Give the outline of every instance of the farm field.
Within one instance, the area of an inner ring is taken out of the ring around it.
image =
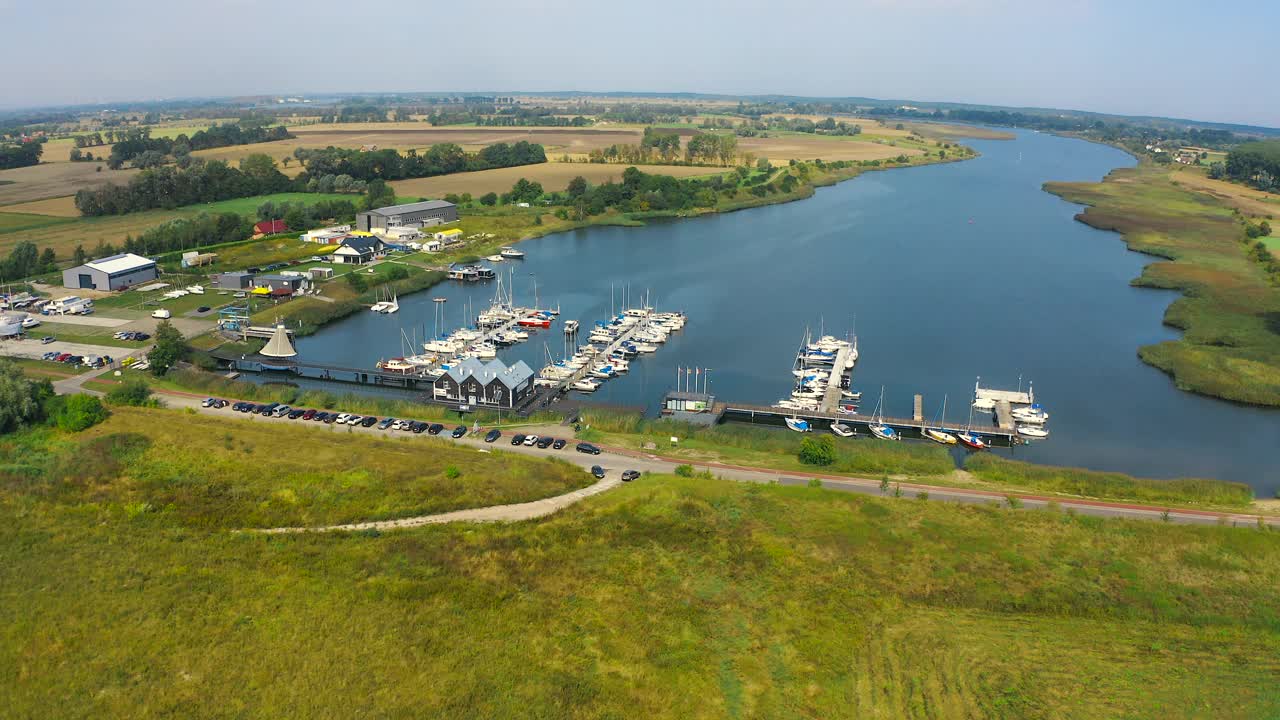
[[[132,169],[112,170],[106,169],[105,164],[96,162],[43,162],[34,166],[4,170],[0,171],[0,181],[11,181],[11,184],[0,184],[0,206],[12,205],[31,201],[72,195],[80,189],[96,187],[108,183],[123,183],[140,171]],[[101,172],[96,171],[98,167],[102,167]]]
[[[902,155],[912,156],[923,154],[916,147],[907,144],[905,137],[901,140],[893,139],[897,146],[861,140],[855,137],[818,136],[805,133],[771,133],[767,138],[738,138],[739,152],[749,152],[779,164],[791,159],[808,160],[819,158],[825,161],[844,160],[881,160]]]
[[[440,446],[425,454],[397,441],[172,412],[121,408],[104,424],[76,437],[41,430],[0,443],[0,466],[23,481],[0,484],[0,667],[15,667],[6,702],[15,715],[169,716],[206,698],[273,716],[321,716],[334,706],[360,716],[561,717],[569,705],[581,717],[993,717],[1258,718],[1278,713],[1280,542],[1258,530],[1080,519],[1066,514],[846,495],[812,488],[743,485],[706,478],[643,477],[540,521],[503,525],[431,526],[396,532],[274,536],[232,531],[297,517],[308,525],[364,513],[375,518],[566,487],[553,465],[528,464],[517,487],[495,487],[488,471],[514,459]]]
[[[611,180],[619,181],[627,165],[619,164],[567,163],[549,162],[540,164],[397,181],[391,183],[398,195],[410,196],[439,197],[449,193],[470,193],[476,197],[491,191],[501,194],[510,190],[513,184],[521,178],[540,182],[546,191],[562,191],[574,177],[581,175],[594,185]],[[686,177],[724,173],[724,167],[663,166],[639,166],[646,173]]]
[[[1249,215],[1280,217],[1280,195],[1254,189],[1244,185],[1224,180],[1212,180],[1201,170],[1178,169],[1171,173],[1172,180],[1184,186],[1208,194]]]
[[[15,216],[0,209],[0,256],[6,253],[18,242],[28,240],[34,242],[39,248],[52,247],[60,260],[69,258],[78,244],[90,250],[100,242],[118,244],[130,235],[137,235],[149,228],[173,219],[190,216],[203,212],[235,212],[250,215],[264,202],[315,202],[334,199],[355,199],[352,195],[305,193],[279,193],[271,195],[236,199],[169,210],[155,210],[116,216],[80,217],[71,220],[49,217],[50,223],[19,232],[5,230],[7,224],[18,224],[26,218],[39,217],[28,215]]]

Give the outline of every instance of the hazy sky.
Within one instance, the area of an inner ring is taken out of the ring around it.
[[[34,0],[0,0],[0,15],[14,32],[6,33],[5,68],[0,74],[0,105],[7,107],[174,97],[311,92],[610,90],[857,96],[1055,107],[1280,126],[1280,80],[1276,74],[1280,0],[791,0],[787,1],[617,0],[306,0],[142,0],[38,2]]]

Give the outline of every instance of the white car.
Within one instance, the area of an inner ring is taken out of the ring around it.
[[[350,417],[350,415],[346,413],[340,413],[337,417],[335,422],[338,424],[345,424]]]
[[[348,417],[346,424],[354,426],[357,425],[364,419],[363,416],[353,414]]]
[[[538,435],[534,435],[530,434],[532,435],[527,435],[523,443],[524,446],[532,446],[536,444],[539,439]]]

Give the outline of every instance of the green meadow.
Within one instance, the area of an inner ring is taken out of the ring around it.
[[[1136,168],[1115,170],[1102,183],[1047,183],[1046,189],[1070,201],[1090,205],[1078,218],[1093,227],[1121,232],[1130,248],[1165,259],[1148,265],[1135,283],[1140,286],[1181,290],[1185,293],[1167,309],[1164,322],[1185,332],[1181,339],[1139,348],[1142,360],[1170,374],[1179,388],[1229,400],[1260,405],[1280,405],[1280,289],[1269,282],[1260,266],[1246,255],[1243,226],[1222,200],[1175,185],[1166,169],[1145,165]]]
[[[384,444],[337,434],[345,448],[314,458],[287,433],[266,447],[234,423],[219,423],[188,449],[190,435],[149,429],[147,411],[118,412],[105,426],[81,439],[43,439],[61,458],[44,469],[6,472],[0,487],[0,681],[6,689],[5,712],[17,717],[151,717],[746,718],[1261,718],[1280,714],[1280,535],[1256,530],[1085,519],[1066,514],[846,495],[813,488],[745,485],[708,479],[647,476],[540,521],[503,525],[433,526],[404,531],[270,536],[230,529],[299,515],[263,498],[291,491],[302,501],[354,490],[347,451],[381,463]],[[211,453],[207,470],[186,463],[155,473],[133,470],[137,457],[156,470],[167,466],[159,442],[172,436],[178,453]],[[199,499],[219,485],[219,512]],[[294,477],[327,461],[333,468],[308,478]],[[422,462],[437,468],[434,450],[418,450]],[[459,480],[483,482],[468,465]]]

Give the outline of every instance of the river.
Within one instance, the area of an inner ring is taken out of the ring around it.
[[[653,408],[674,384],[678,366],[711,368],[710,389],[718,398],[767,405],[789,393],[791,363],[806,326],[840,336],[856,327],[861,353],[853,384],[867,396],[866,413],[884,386],[887,415],[910,416],[914,393],[924,394],[926,417],[938,413],[945,394],[951,421],[966,419],[976,376],[987,386],[1012,389],[1029,381],[1051,415],[1049,440],[1007,451],[1019,459],[1160,477],[1209,477],[1247,482],[1266,498],[1280,487],[1274,452],[1280,433],[1280,411],[1244,407],[1179,391],[1163,373],[1138,361],[1137,347],[1178,336],[1160,321],[1175,293],[1129,286],[1150,258],[1127,250],[1118,234],[1093,229],[1073,220],[1080,208],[1040,189],[1046,180],[1097,181],[1113,168],[1133,165],[1132,157],[1110,146],[1019,130],[1014,141],[968,141],[983,155],[970,161],[872,173],[819,191],[811,199],[720,215],[657,223],[640,228],[600,227],[561,233],[521,243],[527,259],[494,265],[505,273],[513,266],[517,303],[532,304],[535,281],[541,301],[587,326],[610,315],[612,286],[618,307],[625,289],[635,305],[645,292],[661,310],[683,310],[690,322],[654,354],[641,357],[627,376],[607,382],[591,401]],[[460,324],[468,301],[479,311],[492,297],[493,285],[448,283],[400,300],[401,312],[390,317],[361,312],[298,342],[302,359],[370,368],[379,358],[401,356],[401,329],[420,338],[433,330],[433,297],[444,297],[448,327]],[[543,365],[544,341],[558,356],[564,340],[559,323],[526,343],[499,353],[507,363],[522,358],[536,370]]]

